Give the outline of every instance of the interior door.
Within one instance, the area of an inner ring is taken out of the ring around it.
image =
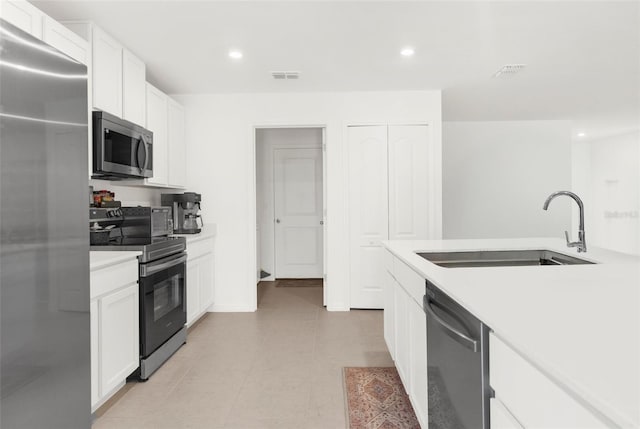
[[[383,308],[384,300],[383,292],[385,268],[383,263],[384,249],[380,242],[388,239],[388,199],[387,126],[348,126],[349,172],[350,254],[350,308]]]
[[[389,240],[407,240],[428,239],[428,211],[427,196],[429,192],[428,185],[428,147],[429,137],[427,125],[394,125],[388,127],[389,203]]]
[[[323,233],[322,148],[299,148],[295,149],[274,149],[274,194],[275,222],[275,262],[277,278],[321,278],[323,274]]]

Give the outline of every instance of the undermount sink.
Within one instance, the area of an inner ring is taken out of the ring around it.
[[[556,265],[568,265],[593,264],[593,262],[578,258],[547,250],[508,250],[506,251],[473,251],[451,252],[422,252],[416,253],[421,257],[439,266],[449,268],[478,267],[498,267],[521,266]]]

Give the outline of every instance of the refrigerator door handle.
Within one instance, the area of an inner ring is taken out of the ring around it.
[[[457,330],[437,315],[432,305],[432,302],[425,294],[424,299],[424,311],[428,314],[439,324],[443,332],[455,341],[474,352],[479,352],[479,346],[478,341],[471,338],[465,334]]]

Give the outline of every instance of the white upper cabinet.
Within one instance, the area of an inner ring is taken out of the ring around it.
[[[92,32],[93,76],[92,82],[93,88],[93,107],[100,110],[108,112],[118,117],[122,117],[122,95],[123,91],[122,78],[122,45],[98,27],[93,26]]]
[[[90,60],[90,51],[88,42],[57,21],[48,16],[44,16],[43,25],[43,40],[50,45],[64,53],[70,57],[83,64],[88,64]]]
[[[168,186],[168,139],[167,135],[168,131],[167,123],[168,111],[168,97],[162,91],[147,83],[146,86],[146,128],[153,132],[153,177],[146,180],[148,184],[163,186]]]
[[[0,17],[24,31],[37,38],[42,39],[43,29],[43,21],[45,14],[26,0],[2,0],[0,3]]]
[[[169,159],[168,184],[174,187],[184,187],[186,184],[186,153],[185,130],[185,112],[183,107],[174,100],[168,98],[168,155]]]
[[[0,3],[0,17],[22,30],[39,39],[44,41],[55,48],[77,61],[83,64],[88,64],[90,56],[90,50],[87,41],[44,13],[27,1],[23,0],[2,0]]]
[[[122,118],[139,125],[144,125],[146,121],[146,64],[126,49],[122,49],[122,80],[123,89],[122,91],[123,103]]]

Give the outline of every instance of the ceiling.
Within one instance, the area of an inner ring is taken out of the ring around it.
[[[32,2],[57,20],[92,19],[147,63],[147,79],[170,94],[199,93],[282,92],[443,89],[443,120],[572,120],[574,132],[585,131],[591,138],[637,129],[640,117],[640,3],[636,1],[513,1],[509,2],[463,1],[281,1],[36,1]],[[502,65],[509,63],[527,64],[520,74],[503,78],[491,77]],[[300,71],[300,80],[273,80],[271,71]],[[400,50],[407,45],[416,48],[414,57],[401,57]],[[245,54],[241,60],[229,59],[228,52],[235,47]]]

